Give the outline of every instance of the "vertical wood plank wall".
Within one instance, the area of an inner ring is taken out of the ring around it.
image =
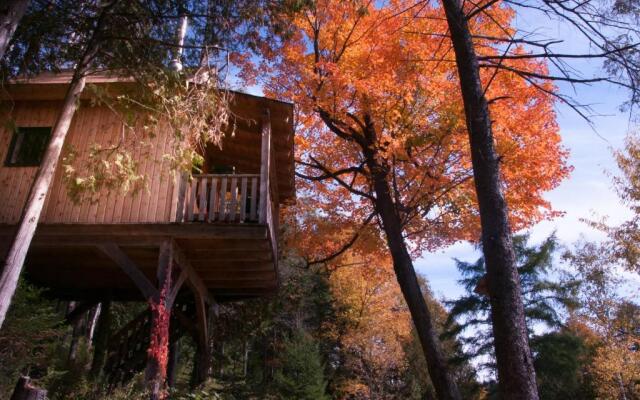
[[[104,190],[90,199],[86,196],[78,203],[74,203],[68,195],[66,186],[62,178],[62,166],[59,165],[41,217],[42,223],[77,223],[82,224],[107,223],[142,223],[169,222],[173,192],[174,180],[167,161],[161,156],[170,151],[170,136],[164,132],[147,141],[149,145],[135,150],[134,155],[139,162],[139,172],[146,176],[146,187],[134,194],[130,192],[125,194],[119,190]],[[106,107],[92,107],[83,104],[73,121],[65,144],[73,146],[79,157],[74,165],[82,165],[92,144],[101,144],[103,148],[116,145],[121,137],[122,124],[119,118]],[[12,132],[4,116],[0,122],[0,224],[14,224],[18,222],[20,214],[36,172],[37,167],[5,167],[5,161],[12,136]],[[61,103],[45,101],[16,102],[13,107],[12,114],[17,126],[53,126]]]

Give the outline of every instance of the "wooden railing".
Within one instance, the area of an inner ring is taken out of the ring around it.
[[[201,174],[192,176],[191,183],[183,184],[184,198],[182,212],[178,211],[178,218],[183,217],[177,222],[219,222],[240,223],[259,222],[261,212],[258,208],[259,195],[258,193],[259,175],[255,174]]]

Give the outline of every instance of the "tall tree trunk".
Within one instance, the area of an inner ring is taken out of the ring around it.
[[[249,344],[247,340],[244,341],[243,362],[243,376],[246,380],[247,377],[248,369],[248,361],[250,348]]]
[[[0,59],[2,59],[7,49],[20,20],[22,19],[29,5],[30,0],[4,0],[7,2],[0,6]]]
[[[19,222],[17,232],[13,238],[11,246],[5,260],[0,281],[0,329],[2,326],[16,288],[31,241],[33,237],[59,160],[63,145],[79,103],[80,97],[84,89],[86,81],[86,76],[90,63],[98,50],[99,42],[97,36],[103,23],[106,12],[117,1],[113,1],[110,5],[101,10],[95,26],[84,53],[76,68],[63,102],[62,108],[54,127],[48,146],[31,188]]]
[[[506,202],[501,189],[499,159],[494,146],[489,108],[483,89],[479,72],[479,65],[468,24],[459,0],[442,0],[455,53],[469,136],[476,191],[478,198],[482,230],[482,244],[486,263],[496,357],[501,398],[518,400],[522,399],[533,400],[538,398],[535,374],[528,339],[519,275],[517,271]]]
[[[92,346],[94,334],[101,311],[101,303],[99,303],[90,310],[87,322],[87,328],[86,326],[85,336],[87,340],[87,345]]]
[[[98,319],[93,342],[93,357],[89,374],[93,379],[98,378],[103,367],[106,356],[106,351],[107,349],[111,326],[111,301],[107,300],[101,303],[101,310]]]
[[[81,317],[77,318],[73,323],[72,327],[72,331],[67,361],[69,365],[75,362],[79,345],[80,339],[82,335],[82,329],[86,315],[86,312],[84,312]],[[78,307],[78,303],[72,301],[70,304],[71,312],[74,308]]]
[[[380,157],[375,152],[376,134],[370,118],[365,117],[368,129],[365,135],[370,145],[362,147],[363,153],[373,181],[373,187],[375,194],[375,209],[381,220],[391,254],[396,277],[410,312],[426,361],[429,374],[440,400],[457,400],[461,398],[457,385],[449,372],[448,361],[443,352],[432,316],[420,287],[412,260],[404,240],[402,224],[391,194],[388,182],[389,168],[378,161]]]

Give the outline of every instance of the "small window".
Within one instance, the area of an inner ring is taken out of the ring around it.
[[[14,133],[5,162],[5,166],[38,166],[40,163],[45,152],[51,133],[51,127],[18,127]]]

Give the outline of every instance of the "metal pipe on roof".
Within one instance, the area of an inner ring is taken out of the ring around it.
[[[178,31],[178,46],[175,52],[172,60],[170,61],[169,68],[174,71],[179,72],[183,70],[183,65],[181,59],[183,54],[184,48],[184,43],[188,26],[188,18],[186,14],[182,14],[180,20],[180,25]]]

